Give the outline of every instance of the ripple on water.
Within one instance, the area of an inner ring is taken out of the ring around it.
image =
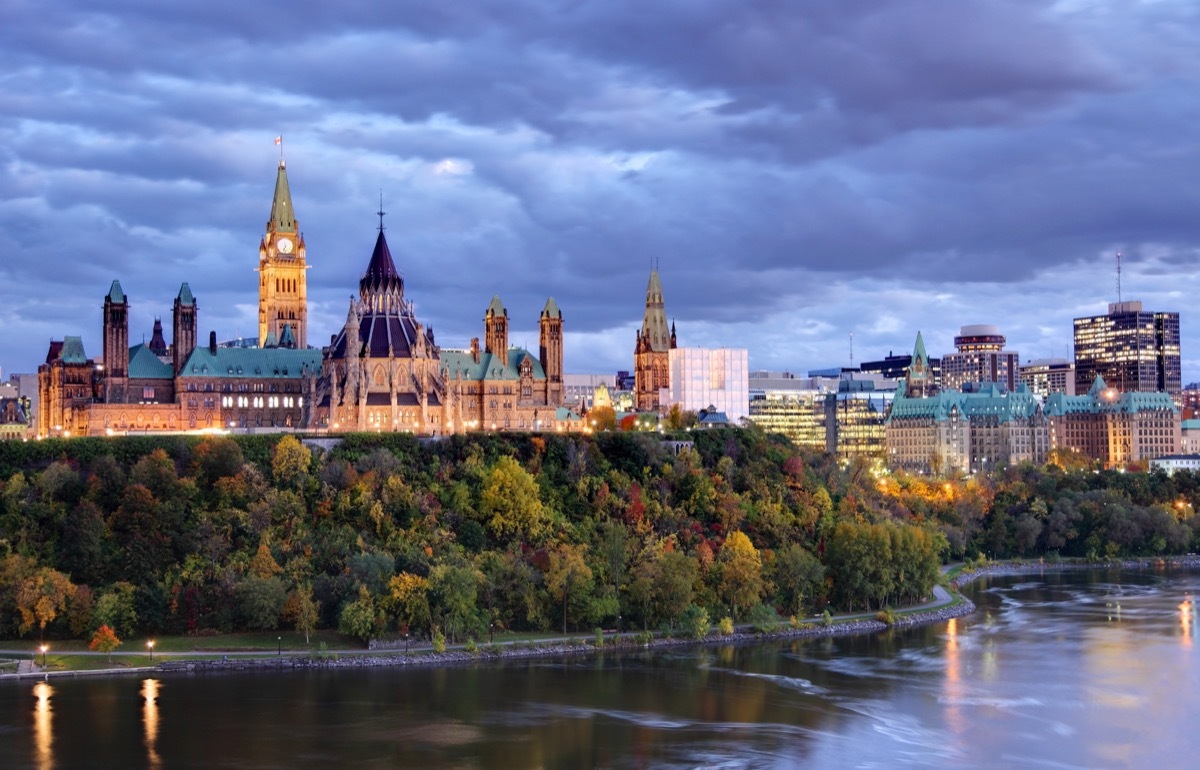
[[[785,689],[797,690],[809,694],[818,695],[828,693],[827,689],[817,685],[806,679],[782,675],[743,671],[735,669],[716,667],[709,667],[710,671],[719,672],[735,676],[764,680],[769,681]]]

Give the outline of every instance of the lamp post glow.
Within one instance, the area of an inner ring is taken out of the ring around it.
[[[45,669],[47,665],[46,654],[47,656],[48,646],[44,644],[40,645],[40,650],[43,656],[43,669]]]
[[[153,658],[153,652],[155,644],[154,640],[147,641],[147,646],[149,653],[149,657],[152,664]]]
[[[281,644],[281,636],[279,636],[278,638],[277,636],[278,647],[277,656],[281,657],[281,652],[282,648]]]

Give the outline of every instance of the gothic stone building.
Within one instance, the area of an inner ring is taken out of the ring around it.
[[[407,431],[424,434],[450,434],[472,430],[579,430],[583,424],[563,407],[563,353],[562,316],[553,298],[547,301],[541,313],[539,355],[508,344],[509,313],[497,296],[485,311],[483,347],[475,337],[467,350],[441,349],[435,341],[433,330],[417,320],[412,303],[405,296],[404,280],[396,268],[381,225],[374,249],[359,285],[359,297],[351,300],[345,325],[325,350],[319,377],[313,377],[311,427],[336,431],[358,430]]]

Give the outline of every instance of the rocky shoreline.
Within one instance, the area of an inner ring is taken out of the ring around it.
[[[887,631],[890,626],[876,619],[861,619],[828,625],[812,624],[765,633],[742,632],[721,636],[710,636],[703,639],[657,638],[645,643],[637,642],[632,634],[606,640],[600,647],[587,640],[541,644],[490,646],[471,652],[457,649],[441,652],[335,655],[321,655],[263,658],[244,658],[212,660],[166,661],[155,667],[154,671],[191,673],[312,669],[400,667],[457,665],[545,657],[555,657],[613,652],[625,653],[670,648],[753,644],[765,641],[820,638]],[[975,612],[975,605],[959,596],[959,602],[951,606],[923,612],[899,615],[892,628],[907,628],[939,622]]]

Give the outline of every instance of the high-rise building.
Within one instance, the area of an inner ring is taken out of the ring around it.
[[[941,360],[941,386],[947,389],[962,390],[967,383],[980,383],[995,382],[1010,391],[1015,391],[1019,380],[1019,354],[1014,351],[1004,350],[1006,339],[995,325],[962,325],[959,335],[954,338],[956,352],[945,355]]]
[[[1078,318],[1074,320],[1075,381],[1077,393],[1087,392],[1097,377],[1102,377],[1107,384],[1119,392],[1165,392],[1178,400],[1181,389],[1180,332],[1178,312],[1145,312],[1140,301],[1109,303],[1107,315]]]
[[[1074,363],[1066,359],[1047,358],[1033,360],[1020,367],[1020,382],[1026,385],[1033,394],[1043,398],[1052,393],[1076,394],[1074,368]]]
[[[671,385],[669,374],[669,352],[676,347],[676,335],[673,323],[668,329],[661,282],[657,269],[651,271],[647,289],[643,324],[635,343],[635,409],[639,411],[658,411]]]

